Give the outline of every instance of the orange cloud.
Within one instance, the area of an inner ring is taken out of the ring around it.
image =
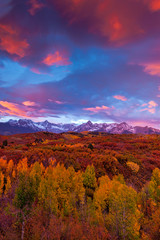
[[[149,108],[156,107],[159,105],[154,101],[150,101],[149,103],[148,101]]]
[[[85,108],[82,110],[89,111],[90,111],[94,113],[103,112],[107,112],[107,113],[111,110],[115,108],[113,107],[111,108],[103,105],[103,106],[100,107],[98,106],[90,108]]]
[[[55,65],[58,66],[62,66],[69,65],[72,63],[68,61],[70,60],[69,59],[62,56],[59,51],[57,51],[53,54],[48,54],[46,58],[42,61],[43,63],[49,66]]]
[[[155,108],[144,108],[146,109],[141,109],[140,112],[147,111],[151,113],[152,114],[154,114],[156,110]]]
[[[38,105],[34,102],[28,101],[26,101],[22,103],[23,105],[28,106],[34,106]]]
[[[3,114],[18,116],[24,117],[28,117],[26,109],[22,107],[22,106],[18,104],[5,101],[0,101],[0,104],[3,108],[0,109],[0,112]]]
[[[152,11],[156,11],[160,10],[160,0],[151,0],[150,3],[150,8]]]
[[[28,42],[19,38],[19,33],[14,29],[10,26],[8,25],[4,25],[0,24],[0,49],[3,50],[7,51],[10,54],[15,54],[21,58],[22,58],[26,55],[26,51],[29,46]]]
[[[156,111],[156,107],[159,105],[154,101],[152,100],[147,103],[143,104],[142,103],[142,107],[147,106],[147,107],[140,110],[140,112],[147,111],[151,113],[152,114],[154,114]]]
[[[124,96],[120,95],[117,95],[113,96],[115,99],[123,101],[127,101],[127,98]]]
[[[29,12],[32,16],[36,14],[37,11],[44,7],[44,4],[43,3],[39,3],[38,0],[30,0],[29,2],[31,6],[32,7],[28,10]]]
[[[39,107],[39,105],[34,102],[28,101],[23,102],[20,104],[15,103],[6,101],[0,101],[0,115],[7,116],[12,116],[28,118],[33,118],[42,117],[46,116],[53,115],[53,110],[48,109],[44,108],[40,108],[37,112],[37,108],[34,107]]]
[[[144,67],[144,72],[145,72],[150,75],[153,75],[160,76],[160,63],[148,63],[144,64],[139,64]]]

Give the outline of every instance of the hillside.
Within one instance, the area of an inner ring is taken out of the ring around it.
[[[120,134],[111,134],[95,132],[84,132],[80,133],[70,132],[57,134],[46,132],[38,132],[36,133],[17,134],[10,136],[0,136],[0,144],[2,147],[4,139],[8,141],[8,145],[0,148],[0,157],[5,156],[8,160],[12,159],[17,163],[21,158],[28,157],[28,164],[32,164],[36,161],[42,161],[47,166],[50,158],[56,159],[56,162],[63,163],[65,167],[73,166],[77,172],[79,169],[84,171],[88,164],[94,164],[96,171],[96,176],[99,177],[105,174],[112,178],[116,174],[123,174],[128,184],[132,184],[136,188],[141,188],[151,176],[152,170],[156,167],[160,167],[160,135],[148,135]],[[128,162],[133,162],[139,166],[139,170],[136,172],[129,167]]]
[[[123,239],[140,240],[150,239],[148,240],[160,239],[159,228],[160,230],[160,210],[159,206],[160,202],[160,197],[159,193],[160,185],[160,135],[114,134],[109,134],[102,132],[84,132],[80,133],[70,132],[57,134],[46,132],[19,134],[8,136],[0,136],[0,239],[4,240],[16,239],[31,239],[36,240],[40,239],[67,240],[73,239],[78,240],[84,239],[109,240]]]

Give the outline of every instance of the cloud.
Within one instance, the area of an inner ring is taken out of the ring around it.
[[[22,102],[23,105],[28,106],[36,106],[38,105],[34,102],[29,101],[26,101]]]
[[[48,54],[47,57],[41,62],[49,66],[55,65],[57,66],[61,66],[70,65],[71,63],[68,58],[67,58],[63,56],[62,55],[59,51],[57,51],[53,54]]]
[[[152,114],[155,114],[156,110],[156,107],[159,105],[154,101],[152,100],[147,103],[142,104],[141,107],[145,107],[147,108],[140,109],[140,112],[148,111],[149,112]]]
[[[112,109],[113,111],[114,107],[111,107],[105,106],[104,105],[100,107],[99,106],[88,108],[83,108],[83,110],[88,111],[90,111],[94,113],[104,112],[109,113]]]
[[[5,101],[0,101],[0,105],[3,107],[0,107],[0,113],[4,115],[9,115],[7,116],[12,115],[14,116],[27,117],[28,119],[29,115],[27,113],[27,111],[28,109],[24,107],[19,104],[14,103]]]
[[[160,10],[160,0],[150,0],[149,2],[149,6],[152,11],[156,11]]]
[[[113,96],[115,99],[123,101],[127,101],[127,98],[124,96],[120,95],[117,95]]]
[[[30,0],[29,3],[31,6],[29,10],[28,9],[29,12],[32,16],[36,14],[36,12],[43,8],[45,5],[38,0]]]
[[[144,67],[144,72],[145,72],[150,75],[155,75],[160,77],[160,63],[146,63],[142,64],[139,64]]]
[[[13,54],[15,54],[21,58],[22,58],[27,54],[27,50],[29,46],[28,42],[24,39],[21,39],[20,34],[19,36],[18,30],[13,29],[10,25],[6,25],[0,24],[0,49],[5,51],[12,55]]]
[[[145,1],[115,0],[104,0],[106,1],[94,0],[90,1],[64,0],[58,1],[60,0],[47,0],[50,5],[59,12],[63,20],[67,22],[68,26],[69,32],[74,39],[78,42],[78,39],[86,39],[92,36],[92,40],[103,44],[107,46],[108,45],[118,46],[123,45],[129,42],[135,41],[145,36],[146,32],[150,31],[150,26],[145,24],[148,22],[147,15],[150,15],[151,22],[154,17],[153,17],[148,10],[148,4],[145,3]]]
[[[148,102],[149,108],[155,107],[159,106],[158,105],[156,102],[152,100],[153,101],[150,101]]]
[[[30,118],[34,118],[54,116],[55,118],[55,114],[56,110],[50,109],[46,107],[39,107],[41,106],[35,103],[30,101],[26,101],[21,103],[16,103],[5,101],[0,101],[0,115],[5,116],[12,116]]]
[[[55,101],[55,103],[60,104],[64,104],[64,102],[60,101],[56,100],[58,101]]]

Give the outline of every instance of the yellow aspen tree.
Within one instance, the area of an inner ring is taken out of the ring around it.
[[[22,174],[27,172],[28,170],[28,165],[27,161],[28,161],[26,157],[21,160],[19,162],[17,166],[17,171],[18,173],[22,173]]]
[[[109,212],[110,222],[112,230],[112,232],[118,239],[129,240],[138,240],[140,236],[139,235],[140,225],[139,223],[140,213],[137,207],[137,194],[135,190],[131,187],[129,187],[125,184],[123,184],[116,180],[112,180],[112,187],[110,191],[109,208]]]
[[[6,181],[7,181],[5,187],[5,194],[8,194],[9,189],[11,189],[11,181],[10,176],[7,176]]]

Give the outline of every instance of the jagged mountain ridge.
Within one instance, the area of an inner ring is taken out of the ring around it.
[[[160,134],[160,130],[148,126],[144,127],[136,126],[134,127],[124,122],[120,123],[110,123],[112,124],[104,123],[93,123],[90,121],[87,122],[79,125],[75,124],[57,124],[48,122],[47,120],[43,122],[34,122],[31,120],[26,119],[12,120],[12,119],[7,122],[1,122],[0,125],[0,134],[3,135],[8,135],[20,133],[32,133],[42,131],[46,131],[54,133],[69,132],[67,131],[80,132],[88,131],[105,132],[111,134],[127,134],[131,133],[134,134]]]

